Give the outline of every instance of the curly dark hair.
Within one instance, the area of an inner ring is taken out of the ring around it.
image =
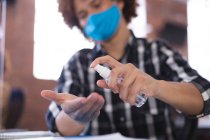
[[[58,0],[59,8],[59,13],[60,11],[62,15],[66,24],[70,27],[72,28],[74,26],[78,27],[81,31],[82,29],[82,28],[79,23],[78,19],[77,19],[74,7],[74,0]],[[137,16],[136,12],[136,8],[138,5],[136,1],[137,0],[115,0],[118,1],[122,1],[124,2],[123,15],[124,16],[127,23],[129,23],[131,21],[132,17],[136,17]]]

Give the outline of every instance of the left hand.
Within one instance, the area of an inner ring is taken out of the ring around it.
[[[104,104],[104,100],[102,96],[97,93],[92,93],[87,97],[79,97],[69,93],[57,93],[53,91],[49,90],[44,90],[41,92],[41,96],[48,100],[53,101],[54,101],[58,104],[61,105],[63,111],[71,118],[77,122],[84,125],[88,123],[99,116],[101,108],[102,108]]]
[[[156,90],[158,82],[159,81],[155,79],[149,75],[137,68],[132,64],[131,63],[123,64],[117,61],[113,58],[107,55],[102,57],[97,58],[91,63],[90,67],[93,68],[98,64],[107,64],[112,69],[109,78],[108,84],[106,84],[105,80],[98,80],[97,83],[98,86],[103,88],[107,88],[111,89],[114,93],[118,92],[121,99],[126,102],[130,103],[131,105],[135,105],[135,103],[136,97],[138,93],[143,93],[147,96],[154,96],[157,90]],[[123,79],[122,83],[118,83],[116,79],[120,77],[124,78]]]

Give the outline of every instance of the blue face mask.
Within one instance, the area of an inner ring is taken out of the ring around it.
[[[115,5],[112,6],[112,7],[107,10],[100,13],[94,14],[90,16],[89,17],[86,24],[84,28],[84,33],[89,37],[96,41],[104,41],[110,39],[116,32],[117,31],[121,16],[120,12],[117,6]]]

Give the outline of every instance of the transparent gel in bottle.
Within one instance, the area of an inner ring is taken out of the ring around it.
[[[108,79],[111,72],[111,70],[106,67],[105,67],[101,65],[97,64],[94,68],[94,70],[96,70],[99,74],[100,76],[104,78],[107,83],[108,81]],[[136,97],[136,99],[135,103],[136,107],[140,107],[145,104],[145,101],[146,103],[148,97],[143,93],[139,92]],[[117,80],[118,83],[121,83],[123,80],[122,76],[121,78],[120,76]]]

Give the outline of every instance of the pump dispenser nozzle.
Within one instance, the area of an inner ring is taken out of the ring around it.
[[[107,79],[109,76],[111,72],[111,70],[106,67],[105,67],[101,65],[97,64],[94,68],[94,70],[96,70],[99,74],[99,75],[105,79]]]

